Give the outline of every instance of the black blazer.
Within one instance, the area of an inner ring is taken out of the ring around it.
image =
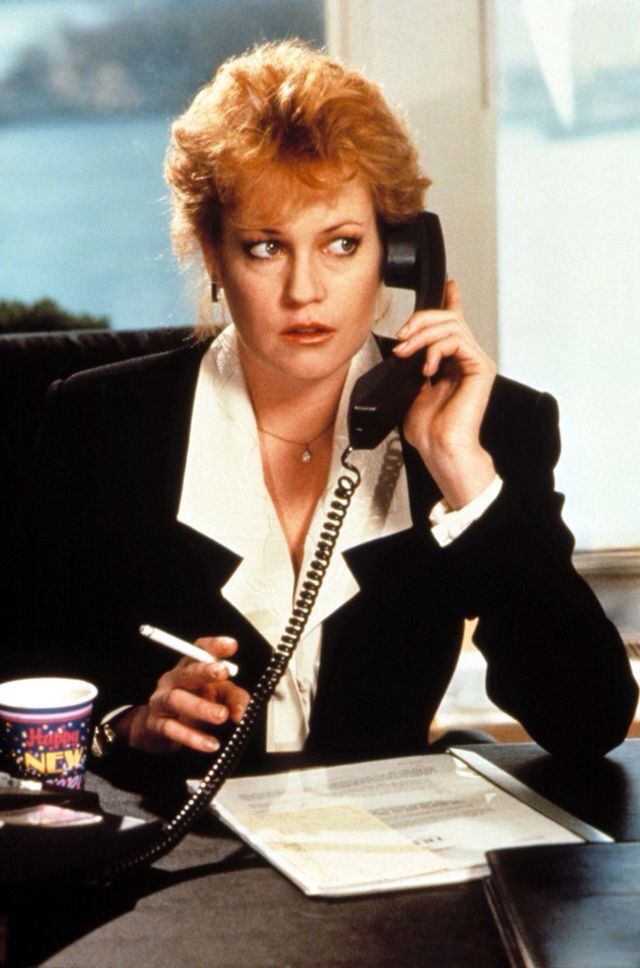
[[[405,447],[414,528],[349,550],[345,556],[362,590],[325,621],[318,683],[307,750],[336,760],[425,750],[428,729],[457,663],[464,617],[480,617],[475,641],[488,661],[487,692],[495,703],[522,723],[531,736],[549,751],[563,755],[600,754],[624,740],[638,695],[620,639],[590,590],[571,566],[572,537],[560,519],[562,499],[553,489],[553,467],[560,453],[556,403],[548,396],[499,377],[495,383],[481,435],[505,483],[501,494],[488,511],[449,547],[440,548],[430,534],[427,513],[440,494],[414,449]],[[173,664],[170,655],[145,643],[136,632],[141,621],[157,625],[190,640],[204,634],[230,634],[239,641],[240,684],[251,690],[271,651],[266,641],[218,592],[239,560],[232,552],[176,521],[201,344],[80,373],[52,387],[39,453],[39,473],[27,516],[34,549],[28,582],[38,604],[22,620],[29,649],[14,661],[20,666],[88,677],[99,685],[101,709],[146,701],[159,675]],[[265,744],[259,734],[248,757],[260,756]],[[219,454],[219,461],[233,461],[233,454]]]

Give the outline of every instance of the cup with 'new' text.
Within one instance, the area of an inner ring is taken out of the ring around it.
[[[15,776],[51,783],[63,787],[79,789],[83,787],[88,748],[90,743],[93,705],[98,690],[91,683],[78,679],[54,677],[34,677],[0,683],[0,745],[7,770]]]

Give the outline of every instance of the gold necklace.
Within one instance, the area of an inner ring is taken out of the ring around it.
[[[322,431],[309,441],[298,441],[283,437],[270,431],[257,424],[258,431],[281,441],[298,446],[303,448],[301,458],[301,462],[306,464],[312,460],[313,454],[311,449],[312,445],[316,442],[334,425],[335,417]]]

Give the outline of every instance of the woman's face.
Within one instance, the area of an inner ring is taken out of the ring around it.
[[[373,202],[367,185],[355,179],[329,192],[295,183],[296,197],[291,205],[292,180],[272,176],[241,197],[231,212],[223,214],[221,243],[205,255],[210,275],[221,283],[240,338],[240,353],[247,376],[283,377],[288,381],[316,381],[345,374],[351,358],[364,342],[372,326],[379,287],[382,251]],[[282,215],[273,215],[275,200],[282,199]],[[260,214],[261,204],[264,212],[266,198],[270,214]]]

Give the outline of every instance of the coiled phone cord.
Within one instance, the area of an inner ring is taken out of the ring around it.
[[[348,473],[339,477],[311,564],[307,572],[291,615],[279,642],[267,666],[257,682],[243,717],[194,793],[178,813],[166,826],[156,841],[130,855],[115,860],[95,879],[101,882],[109,882],[119,874],[153,862],[166,854],[184,838],[194,824],[205,811],[244,751],[254,731],[259,717],[278,685],[301,638],[319,593],[353,495],[361,480],[360,470],[347,460],[354,448],[348,445],[341,457],[342,466]]]

